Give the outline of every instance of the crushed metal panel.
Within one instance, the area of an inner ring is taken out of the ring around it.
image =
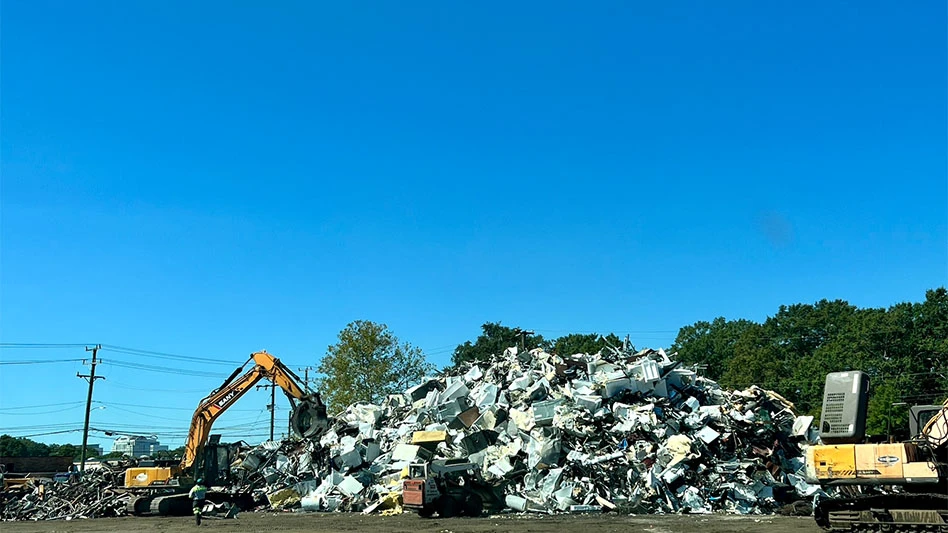
[[[358,494],[364,490],[365,488],[358,479],[350,475],[345,477],[338,487],[342,492],[348,496],[353,496]]]
[[[563,402],[560,400],[548,400],[534,403],[532,407],[533,421],[537,426],[548,426],[552,424],[556,413],[555,410],[556,406]],[[531,424],[524,422],[524,424],[517,423],[522,428],[527,429]],[[513,413],[514,410],[511,410],[511,417],[514,418]],[[526,420],[526,415],[523,416]]]
[[[705,426],[694,435],[707,444],[709,444],[715,440],[720,437],[720,433],[709,427]]]
[[[444,442],[448,439],[448,435],[447,431],[441,430],[436,431],[417,431],[412,434],[412,444],[423,444]]]

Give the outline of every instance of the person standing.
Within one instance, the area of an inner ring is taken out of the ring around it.
[[[193,511],[195,518],[196,525],[201,525],[201,514],[205,503],[207,488],[204,484],[203,478],[198,478],[194,486],[189,490],[189,496],[192,500],[193,504]]]

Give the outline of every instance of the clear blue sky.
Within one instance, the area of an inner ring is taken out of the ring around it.
[[[570,332],[629,332],[636,346],[670,345],[679,326],[718,316],[762,320],[783,304],[840,298],[865,307],[923,300],[925,291],[948,281],[948,187],[946,179],[946,3],[815,2],[784,5],[756,2],[649,4],[626,2],[407,3],[247,2],[2,2],[2,247],[0,253],[0,332],[3,342],[104,343],[236,362],[264,347],[296,367],[317,362],[340,329],[356,318],[384,322],[402,339],[420,346],[442,365],[458,342],[474,338],[485,320],[533,328],[549,338]],[[158,434],[179,445],[193,407],[232,367],[104,351],[104,360],[182,369],[188,376],[102,365],[92,426]],[[0,366],[0,429],[22,435],[80,427],[86,385],[74,375],[86,367],[68,363]],[[227,436],[263,434],[266,396],[262,390],[243,400],[220,427],[248,426]],[[82,358],[82,348],[6,349],[0,351],[3,361]],[[52,442],[79,442],[76,432],[36,437]]]

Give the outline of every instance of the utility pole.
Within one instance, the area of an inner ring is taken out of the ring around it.
[[[92,352],[90,375],[84,375],[77,373],[77,377],[87,379],[89,384],[87,398],[80,459],[80,465],[79,474],[83,475],[85,462],[87,455],[87,445],[91,406],[94,384],[96,379],[105,379],[105,377],[95,375],[96,366],[100,361],[97,360],[97,352],[101,345],[97,345],[91,348],[86,347],[85,350]]]
[[[266,385],[259,385],[256,387],[257,389],[264,388],[269,388],[271,391],[271,397],[270,402],[267,407],[270,411],[270,441],[274,440],[275,407],[275,384],[268,384]]]
[[[519,336],[520,340],[520,350],[523,351],[525,350],[525,337],[528,335],[533,335],[536,333],[532,330],[524,330],[518,327],[519,328],[514,328],[513,332]]]
[[[309,382],[310,384],[309,373],[310,370],[315,370],[315,367],[307,366],[302,368],[298,368],[298,371],[302,371],[304,374],[304,385],[307,393],[310,391]]]

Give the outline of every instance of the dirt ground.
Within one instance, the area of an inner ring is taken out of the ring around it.
[[[809,517],[696,515],[686,516],[619,516],[615,515],[551,516],[498,515],[482,518],[422,519],[412,514],[389,517],[334,513],[244,513],[232,520],[205,520],[199,529],[207,532],[286,532],[290,533],[331,532],[452,533],[544,533],[551,532],[591,533],[634,532],[657,533],[723,533],[727,532],[814,533],[822,531]],[[37,522],[2,522],[0,528],[4,533],[71,532],[182,532],[198,530],[190,517],[125,517],[109,519]]]

